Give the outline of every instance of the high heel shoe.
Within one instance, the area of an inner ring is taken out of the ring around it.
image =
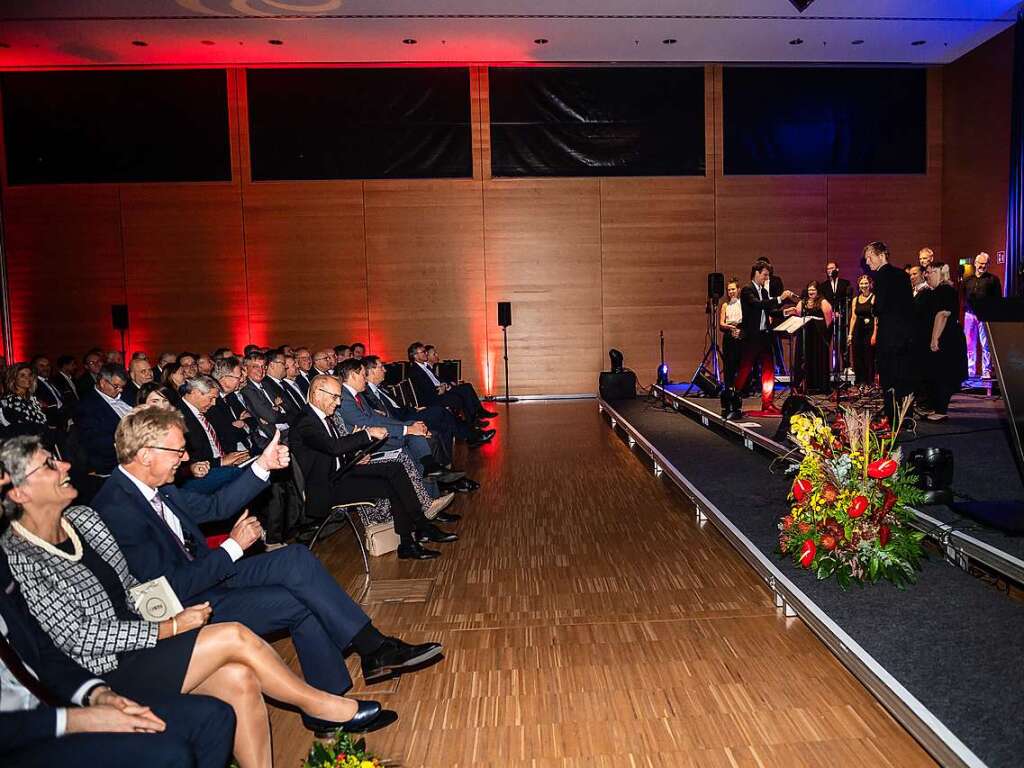
[[[380,703],[375,701],[359,701],[356,714],[350,719],[344,722],[335,722],[314,717],[307,715],[303,718],[307,728],[314,731],[317,738],[330,738],[338,731],[349,733],[366,733],[378,730],[392,724],[397,721],[398,717],[394,711],[382,709]]]

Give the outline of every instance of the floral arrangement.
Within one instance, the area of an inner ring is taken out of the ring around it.
[[[381,768],[382,763],[365,749],[365,739],[354,740],[350,734],[339,731],[331,743],[314,742],[309,754],[303,763],[301,768]]]
[[[910,405],[909,398],[900,405],[896,427],[891,430],[886,420],[872,424],[869,412],[844,408],[832,425],[814,413],[795,415],[791,422],[791,435],[804,454],[791,488],[791,510],[779,523],[779,550],[822,579],[834,577],[841,588],[847,589],[852,582],[887,580],[900,587],[915,581],[920,565],[922,532],[913,530],[909,524],[911,513],[907,506],[920,502],[923,496],[916,486],[916,477],[901,464],[902,454],[894,445]]]

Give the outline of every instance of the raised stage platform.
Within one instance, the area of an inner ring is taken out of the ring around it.
[[[764,578],[782,610],[800,617],[942,765],[1006,767],[1021,765],[1024,743],[1021,715],[1024,710],[1024,605],[934,553],[925,563],[918,584],[902,592],[885,583],[843,592],[833,582],[822,582],[775,553],[777,522],[785,510],[789,481],[777,465],[778,444],[772,446],[776,420],[754,429],[720,422],[716,401],[693,399],[688,405],[668,390],[651,399],[601,403],[600,407],[631,443],[651,457],[656,472],[672,479]],[[992,401],[978,405],[980,423],[974,432],[964,428],[966,421],[920,426],[918,435],[933,440],[980,440],[976,455],[994,457],[997,444]],[[965,535],[1011,559],[1013,553],[985,543],[973,528],[967,533],[961,520],[948,523],[947,542]],[[973,461],[958,462],[955,484],[965,481],[964,492],[985,473]],[[941,523],[942,510],[930,509],[920,513]]]

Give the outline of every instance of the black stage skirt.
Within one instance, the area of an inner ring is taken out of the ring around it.
[[[199,629],[195,629],[158,642],[155,647],[126,652],[119,655],[119,666],[114,670],[101,676],[116,693],[135,700],[144,700],[148,694],[180,694],[193,653]]]

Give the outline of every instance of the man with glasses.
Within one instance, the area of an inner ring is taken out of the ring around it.
[[[84,397],[89,391],[95,387],[99,376],[99,372],[103,363],[101,350],[94,348],[85,354],[82,360],[84,371],[75,381],[75,385],[79,398]]]
[[[239,392],[247,410],[255,417],[254,425],[255,429],[251,434],[257,449],[265,445],[280,424],[287,430],[287,421],[280,396],[274,394],[263,384],[267,371],[267,357],[258,351],[252,351],[246,357],[244,363],[247,380]]]
[[[301,391],[304,398],[308,396],[310,382],[312,377],[311,370],[313,366],[313,359],[312,354],[307,347],[300,347],[295,350],[295,362],[298,369],[295,382]]]
[[[241,367],[237,358],[230,357],[216,361],[212,377],[216,382],[219,390],[215,401],[205,413],[214,429],[222,447],[226,450],[250,450],[253,444],[250,438],[253,420],[243,403],[237,396],[237,390],[242,380]]]
[[[76,408],[74,420],[77,427],[80,445],[85,454],[89,471],[101,475],[109,475],[118,464],[114,446],[114,434],[121,419],[132,408],[120,398],[129,376],[122,367],[108,363],[99,367],[97,383],[91,390],[83,395]]]
[[[321,375],[332,375],[337,362],[337,357],[333,348],[325,348],[316,352],[313,357],[313,368],[309,373],[310,377]]]
[[[177,362],[181,368],[183,374],[186,380],[195,377],[199,372],[196,353],[182,352],[178,357]]]

